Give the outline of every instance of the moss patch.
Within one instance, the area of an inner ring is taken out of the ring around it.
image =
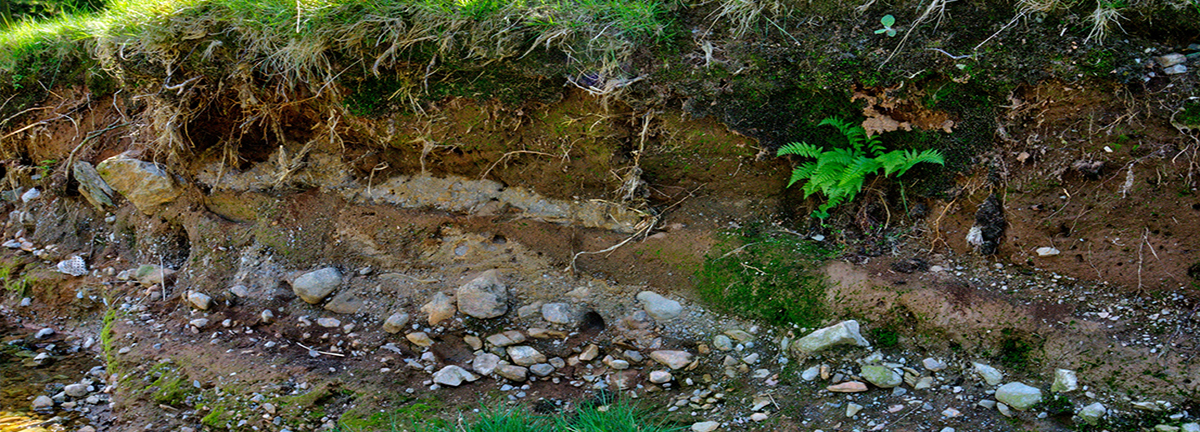
[[[835,254],[820,243],[803,240],[790,233],[766,231],[760,228],[751,228],[739,233],[726,234],[719,245],[708,255],[702,267],[696,274],[698,290],[702,298],[714,308],[765,321],[775,325],[793,324],[805,327],[817,327],[826,316],[825,298],[826,282],[817,270],[821,262]]]

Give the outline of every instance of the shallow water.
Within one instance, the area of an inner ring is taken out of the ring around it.
[[[0,401],[0,432],[31,431],[52,431],[65,430],[61,424],[70,424],[72,420],[79,417],[77,413],[62,410],[57,406],[50,412],[30,413],[30,405],[33,399],[40,395],[53,396],[62,391],[64,385],[79,381],[93,367],[100,364],[92,353],[73,349],[59,334],[43,340],[35,340],[32,332],[23,327],[0,326]],[[43,352],[49,356],[40,362],[34,359]]]

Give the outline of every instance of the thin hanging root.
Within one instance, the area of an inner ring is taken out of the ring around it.
[[[490,172],[500,163],[510,156],[518,154],[532,154],[550,157],[556,157],[556,155],[541,152],[526,150],[517,150],[515,151],[511,151],[506,153],[499,158],[486,170],[484,172],[480,177],[481,180],[485,179]]]
[[[645,227],[624,240],[606,249],[598,251],[584,251],[578,252],[572,256],[568,270],[572,273],[577,273],[577,269],[575,265],[577,258],[581,255],[601,254],[611,252],[628,243],[639,236],[646,234],[658,223],[658,217],[653,217]]]

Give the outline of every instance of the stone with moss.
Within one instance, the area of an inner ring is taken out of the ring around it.
[[[868,365],[862,367],[861,376],[870,383],[881,388],[893,388],[899,385],[903,382],[902,376],[890,368],[878,365]]]

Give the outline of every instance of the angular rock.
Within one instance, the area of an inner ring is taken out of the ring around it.
[[[565,339],[569,334],[561,331],[532,327],[527,330],[529,336],[538,339],[550,339],[552,338]]]
[[[928,370],[933,372],[937,372],[945,369],[948,367],[947,364],[940,360],[932,358],[927,358],[922,361],[923,366]]]
[[[542,305],[541,312],[544,320],[551,323],[558,324],[569,324],[574,322],[573,315],[570,305],[566,303],[549,303]]]
[[[988,385],[997,385],[1001,383],[1003,379],[1003,373],[996,369],[988,365],[977,362],[973,362],[972,364],[975,371]]]
[[[245,298],[249,297],[250,293],[247,287],[243,285],[236,285],[229,288],[229,292],[240,298]]]
[[[903,377],[890,368],[884,366],[874,365],[862,366],[861,376],[870,383],[881,388],[892,388],[900,385],[903,381]]]
[[[97,165],[96,169],[101,179],[131,202],[136,208],[146,214],[151,214],[157,206],[174,201],[184,190],[177,186],[171,176],[160,166],[153,163],[130,158],[122,154],[108,158]]]
[[[857,415],[864,407],[856,403],[851,402],[847,404],[845,413],[846,417],[851,418]]]
[[[1062,369],[1057,369],[1055,373],[1055,378],[1050,390],[1054,393],[1067,393],[1078,389],[1078,382],[1076,372],[1072,370]]]
[[[854,320],[847,320],[829,327],[817,330],[793,342],[792,349],[803,355],[809,355],[837,345],[852,345],[865,347],[871,344],[861,335],[859,324]]]
[[[1164,68],[1168,68],[1176,65],[1181,64],[1187,61],[1187,57],[1185,55],[1178,53],[1171,53],[1159,57],[1155,57],[1156,62],[1158,62],[1160,66]]]
[[[663,322],[672,320],[676,318],[682,313],[683,309],[682,305],[678,302],[651,291],[642,291],[636,295],[637,300],[643,304],[643,308],[648,315],[656,321]]]
[[[311,304],[317,304],[342,284],[342,274],[335,268],[331,267],[327,267],[315,271],[306,273],[296,278],[292,284],[293,292],[304,301]]]
[[[471,366],[475,372],[485,376],[493,373],[500,364],[501,358],[497,355],[490,353],[484,353],[476,356],[473,360]]]
[[[421,307],[420,311],[428,314],[428,324],[435,325],[454,316],[456,310],[455,303],[455,299],[452,298],[439,291],[434,293],[430,301]]]
[[[401,312],[396,312],[389,316],[382,325],[382,327],[385,332],[394,334],[404,330],[410,320],[409,314]]]
[[[189,321],[189,325],[198,329],[203,329],[209,325],[210,320],[206,318],[198,318]]]
[[[1089,424],[1094,425],[1101,421],[1107,413],[1106,407],[1101,402],[1096,402],[1082,408],[1078,414],[1080,419]]]
[[[864,383],[856,381],[850,381],[828,386],[825,390],[838,393],[850,393],[863,392],[867,391],[867,387]]]
[[[35,339],[44,339],[53,335],[57,332],[53,329],[48,327],[47,328],[43,328],[34,334]]]
[[[504,347],[523,343],[526,339],[525,335],[514,329],[486,337],[486,341],[496,347]]]
[[[1023,411],[1028,409],[1038,403],[1042,400],[1041,390],[1019,382],[1012,382],[999,387],[996,391],[995,396],[998,402],[1006,404],[1015,409]]]
[[[103,211],[107,208],[115,207],[113,200],[114,191],[100,176],[94,167],[89,163],[85,161],[76,161],[73,166],[73,172],[74,178],[79,182],[79,189],[83,197],[99,211]]]
[[[581,361],[586,362],[593,360],[598,357],[599,349],[597,345],[593,344],[589,344],[589,345],[585,347],[581,353],[580,352],[579,358]]]
[[[685,351],[669,350],[658,350],[650,353],[650,358],[661,364],[667,366],[673,370],[677,370],[686,366],[692,362],[693,356],[691,353]]]
[[[529,371],[535,375],[544,377],[550,375],[555,369],[552,365],[545,363],[540,363],[529,366]]]
[[[203,310],[208,310],[212,305],[212,298],[205,294],[193,291],[188,293],[187,298],[188,302],[198,309]]]
[[[407,340],[416,345],[423,347],[428,347],[432,345],[433,341],[427,333],[423,332],[413,332],[415,333],[410,333],[405,336]]]
[[[530,366],[539,363],[543,363],[547,361],[546,356],[530,346],[511,346],[507,348],[507,352],[511,360],[516,364],[520,366]]]
[[[468,315],[477,318],[485,319],[498,317],[505,314],[508,310],[508,302],[509,296],[507,286],[499,279],[499,273],[495,270],[488,270],[473,280],[459,287],[456,294],[459,310]]]
[[[528,370],[526,367],[503,364],[498,366],[495,370],[496,374],[511,381],[522,382],[527,379]]]
[[[479,338],[473,335],[467,335],[463,337],[463,340],[473,351],[482,349],[483,345],[483,341]]]
[[[473,382],[479,378],[466,370],[456,365],[449,365],[434,373],[433,377],[433,381],[438,384],[447,386],[456,387],[460,385],[464,382]]]
[[[365,300],[350,292],[346,291],[336,294],[324,307],[325,309],[338,314],[357,314],[365,304]]]

